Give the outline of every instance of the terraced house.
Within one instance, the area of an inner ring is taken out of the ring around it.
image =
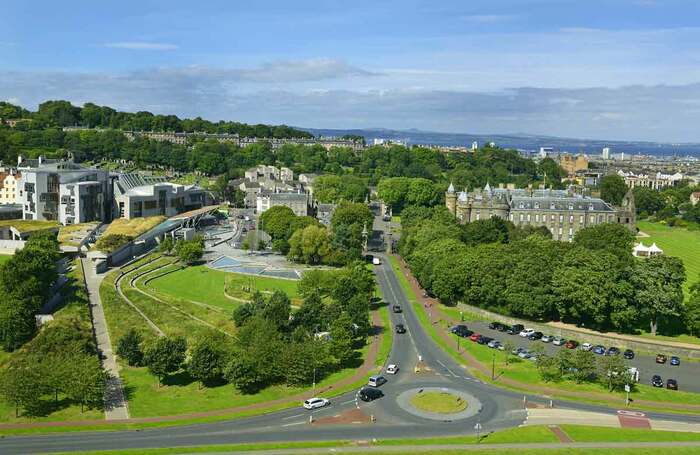
[[[517,189],[512,186],[493,188],[488,184],[483,188],[471,192],[465,191],[457,192],[451,183],[446,194],[446,205],[449,211],[457,217],[460,222],[464,223],[496,217],[511,221],[518,226],[546,226],[550,231],[554,239],[564,241],[571,241],[579,229],[603,223],[621,223],[634,232],[636,221],[634,199],[631,190],[626,194],[620,207],[614,207],[601,199],[575,192],[573,188],[565,190],[541,189]]]

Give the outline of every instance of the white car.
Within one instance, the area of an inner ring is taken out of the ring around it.
[[[315,397],[304,401],[303,406],[306,409],[311,410],[324,407],[330,404],[330,402],[328,399]]]
[[[377,257],[373,257],[372,261],[373,265],[379,265],[381,264],[381,260]]]
[[[592,349],[593,345],[589,343],[583,343],[580,348],[581,349],[585,351],[589,351]]]
[[[564,345],[566,343],[566,339],[559,337],[557,337],[552,340],[553,345],[560,346]]]
[[[547,343],[552,342],[554,338],[553,336],[549,335],[543,335],[543,337],[541,339],[542,342]]]
[[[397,374],[397,373],[399,369],[398,365],[394,364],[391,364],[387,366],[386,371],[387,374],[391,374],[393,375]]]
[[[523,330],[519,333],[520,338],[521,337],[527,337],[533,333],[535,332],[535,330],[531,328],[527,328]]]

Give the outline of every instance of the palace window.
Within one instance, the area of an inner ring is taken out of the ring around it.
[[[574,217],[575,216],[571,215],[569,217],[569,223],[573,223],[574,219]]]
[[[559,217],[559,222],[562,223],[563,223],[563,215],[560,214]]]
[[[540,221],[540,216],[541,215],[537,214],[535,216],[535,221],[538,222]]]

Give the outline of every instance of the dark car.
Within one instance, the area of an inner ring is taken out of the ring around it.
[[[665,364],[667,360],[667,359],[666,355],[661,354],[657,354],[656,359],[656,363],[661,364]]]
[[[570,349],[574,349],[578,346],[578,342],[574,340],[568,340],[564,345],[565,348]]]
[[[651,380],[651,384],[655,387],[656,387],[660,388],[664,386],[664,383],[660,375],[653,375],[652,379]]]
[[[524,326],[521,324],[515,324],[507,330],[507,333],[512,335],[516,334],[519,334],[523,329],[524,331]]]
[[[528,337],[529,340],[533,340],[532,341],[541,339],[543,337],[543,333],[541,332],[532,332]]]
[[[680,358],[676,356],[671,356],[670,359],[670,365],[675,366],[679,366],[680,364]]]
[[[404,325],[402,324],[397,324],[395,328],[396,333],[401,334],[406,333],[406,329]]]
[[[393,305],[392,309],[394,313],[402,313],[402,309],[400,305]]]
[[[605,355],[606,350],[604,346],[600,345],[595,345],[592,350],[594,354],[601,355]]]
[[[616,347],[609,347],[606,353],[607,356],[619,355],[620,354],[620,350]]]
[[[486,345],[490,342],[493,341],[493,338],[485,336],[481,336],[477,341],[477,343],[484,345]]]
[[[666,388],[672,390],[678,390],[678,384],[676,380],[674,379],[668,379],[666,383]]]
[[[499,324],[497,328],[498,331],[501,332],[507,332],[509,328],[507,325],[503,324]]]
[[[491,322],[488,327],[493,330],[500,330],[500,327],[503,325],[499,322]]]
[[[633,351],[630,349],[626,349],[623,354],[624,358],[629,360],[634,359],[635,356],[634,351]]]
[[[360,390],[359,396],[362,401],[369,402],[382,397],[384,395],[382,391],[378,389],[371,387],[365,387]]]
[[[455,334],[460,337],[465,338],[471,336],[473,332],[472,331],[468,329],[466,325],[457,325],[451,329],[451,333]]]

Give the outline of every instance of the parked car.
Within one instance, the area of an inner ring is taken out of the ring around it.
[[[386,369],[386,373],[389,374],[396,375],[399,370],[399,366],[395,364],[389,364]]]
[[[507,333],[512,335],[519,334],[524,328],[525,327],[521,324],[514,324],[514,325],[510,327],[507,331]]]
[[[488,327],[493,330],[498,330],[498,329],[502,324],[499,322],[491,322]]]
[[[585,351],[590,351],[593,347],[594,346],[589,343],[584,343],[581,345],[581,349]]]
[[[527,336],[528,339],[533,341],[541,339],[544,333],[536,331]]]
[[[623,357],[628,360],[634,359],[635,356],[634,351],[633,351],[630,349],[626,349],[623,354]]]
[[[393,307],[392,308],[394,313],[402,313],[402,309],[400,305],[393,305]]]
[[[676,380],[674,379],[668,379],[666,383],[666,388],[672,390],[678,390],[678,384]]]
[[[401,334],[406,333],[406,329],[404,325],[402,324],[397,324],[395,327],[395,329],[396,333]]]
[[[310,410],[324,407],[330,404],[330,402],[328,399],[315,397],[306,400],[302,403],[304,408]]]
[[[664,386],[664,383],[660,375],[653,375],[653,376],[651,380],[651,384],[655,387],[659,387],[659,388]]]
[[[372,387],[378,387],[382,385],[387,382],[387,379],[382,376],[378,375],[374,375],[376,376],[370,376],[369,380],[368,381],[368,385]]]
[[[665,364],[667,360],[667,359],[666,355],[661,354],[657,354],[656,359],[656,363],[661,364]]]
[[[607,356],[618,355],[620,354],[620,350],[616,347],[609,347],[606,353]]]
[[[526,338],[527,337],[530,335],[535,332],[535,330],[530,328],[527,328],[520,331],[519,336]]]
[[[500,341],[496,340],[492,340],[486,345],[490,348],[496,349],[500,347],[501,345]]]
[[[466,325],[461,324],[453,327],[452,326],[451,333],[452,333],[464,338],[472,335],[474,333],[468,329]]]
[[[563,338],[559,337],[555,337],[552,341],[553,345],[560,346],[564,345],[565,344],[567,340]]]
[[[675,366],[679,366],[680,364],[680,358],[676,356],[671,356],[670,359],[670,365]]]
[[[503,324],[499,324],[499,326],[497,328],[498,331],[501,332],[506,332],[510,329],[509,328],[507,325]]]
[[[469,339],[474,342],[478,341],[478,340],[481,336],[481,335],[477,333],[473,333],[470,337],[469,335]]]
[[[564,347],[568,349],[574,349],[578,347],[578,342],[574,340],[569,340],[565,342]]]
[[[372,261],[373,265],[381,265],[381,260],[377,257],[373,257]]]
[[[605,355],[606,351],[605,347],[601,345],[597,345],[592,348],[593,353],[599,355]]]
[[[550,335],[543,335],[541,339],[542,342],[547,343],[552,342],[554,339],[554,337]]]
[[[536,362],[538,360],[537,355],[533,354],[532,354],[526,359],[529,360],[532,362]]]
[[[493,338],[485,336],[481,336],[477,341],[477,343],[484,345],[489,345],[487,344],[494,340],[493,339]]]
[[[518,357],[523,358],[521,359],[526,359],[530,357],[531,357],[531,355],[528,350],[524,349],[518,353]]]
[[[382,397],[384,395],[382,391],[378,389],[371,387],[366,387],[361,389],[359,393],[359,397],[362,401],[369,402]]]
[[[522,347],[518,347],[516,348],[515,348],[510,352],[514,355],[519,355],[521,352],[526,350],[526,349]]]

